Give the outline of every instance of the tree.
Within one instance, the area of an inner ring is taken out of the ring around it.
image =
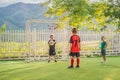
[[[69,21],[69,25],[72,27],[76,27],[80,29],[84,29],[82,28],[85,27],[85,29],[89,30],[102,31],[106,29],[107,29],[107,23],[108,25],[110,18],[109,20],[109,16],[105,15],[106,10],[109,8],[108,4],[103,0],[104,1],[93,2],[95,1],[91,2],[88,0],[74,0],[76,1],[72,0],[47,0],[49,1],[44,4],[45,5],[49,8],[48,9],[45,14],[47,16],[52,17],[56,17],[57,15],[57,19],[65,21],[67,21],[65,20]]]
[[[108,7],[105,11],[105,16],[108,17],[110,18],[108,19],[107,22],[115,26],[117,26],[116,31],[120,31],[120,0],[108,0],[108,4],[107,5]]]
[[[105,9],[106,11],[107,5],[104,1],[99,1],[101,2],[95,2],[91,3],[91,6],[93,10],[90,15],[92,16],[90,18],[87,22],[88,26],[88,30],[89,29],[97,31],[101,31],[105,29],[107,24],[107,22],[106,24],[107,18],[104,14]]]
[[[57,19],[65,21],[69,21],[70,26],[74,27],[78,27],[83,26],[86,24],[85,21],[89,16],[92,11],[92,9],[89,3],[87,2],[89,1],[83,0],[75,0],[77,1],[71,0],[52,0],[52,1],[50,0],[49,1],[44,4],[44,5],[48,6],[48,10],[47,10],[45,15],[48,16],[54,17],[57,16]]]
[[[1,29],[0,27],[0,34],[4,32],[6,29],[6,23],[4,23],[2,27]]]

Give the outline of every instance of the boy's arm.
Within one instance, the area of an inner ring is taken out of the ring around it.
[[[79,48],[81,51],[81,40],[79,36]]]
[[[50,39],[48,42],[48,46],[50,41]]]
[[[56,43],[56,41],[54,40],[55,45]]]
[[[106,49],[108,45],[106,41],[106,47],[105,45]]]
[[[81,43],[79,43],[79,48],[81,51]]]
[[[72,47],[72,43],[70,43],[70,49]]]
[[[69,47],[70,45],[69,50],[70,52],[72,45],[72,38],[71,36],[69,43]]]
[[[69,43],[69,53],[71,51],[72,43]]]

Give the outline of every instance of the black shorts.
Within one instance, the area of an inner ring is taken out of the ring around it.
[[[51,56],[54,55],[52,56],[56,55],[56,54],[55,50],[49,50],[49,55]]]
[[[106,55],[106,50],[102,49],[101,51],[101,55],[104,56]]]
[[[76,57],[80,57],[80,53],[78,52],[70,52],[70,54],[69,55],[73,57],[75,56]]]

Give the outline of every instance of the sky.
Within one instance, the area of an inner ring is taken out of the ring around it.
[[[48,0],[0,0],[0,7],[4,7],[9,5],[12,4],[19,2],[30,3],[39,3],[47,1]]]

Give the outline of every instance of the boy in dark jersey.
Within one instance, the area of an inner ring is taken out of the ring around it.
[[[103,62],[101,63],[105,63],[106,61],[106,50],[107,44],[105,40],[105,37],[103,35],[101,38],[102,43],[101,41],[101,54],[103,58]]]
[[[55,62],[57,62],[56,58],[55,45],[56,43],[54,38],[53,35],[50,35],[50,40],[48,41],[49,49],[49,55],[48,64],[50,61],[51,56],[55,56],[54,57]]]
[[[75,28],[72,29],[72,34],[73,34],[70,39],[70,54],[69,54],[71,57],[71,65],[67,68],[73,68],[74,66],[74,57],[76,57],[76,61],[77,63],[76,68],[79,68],[80,66],[80,57],[79,59],[80,55],[80,38],[77,34],[77,29]]]

